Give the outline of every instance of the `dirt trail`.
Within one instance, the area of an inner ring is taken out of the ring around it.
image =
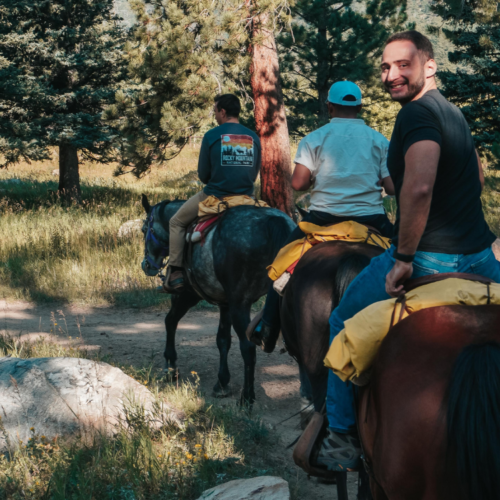
[[[116,361],[139,366],[152,362],[158,367],[164,368],[163,352],[165,343],[164,313],[143,312],[136,310],[47,305],[39,305],[23,302],[12,302],[0,301],[0,333],[6,332],[23,340],[44,336],[64,345],[82,345],[91,352],[100,350],[103,355],[110,354]],[[279,433],[283,447],[276,455],[284,460],[286,466],[295,471],[299,477],[307,481],[307,475],[293,463],[291,450],[285,450],[285,446],[293,441],[299,434],[299,416],[280,425],[276,424],[300,409],[298,370],[296,363],[288,354],[280,354],[280,344],[273,354],[266,354],[258,349],[255,387],[257,400],[255,411],[272,430]],[[180,374],[186,377],[194,370],[199,374],[201,387],[207,399],[211,399],[211,392],[217,378],[219,355],[215,340],[218,323],[218,312],[198,310],[188,313],[179,325],[176,341]],[[223,400],[225,404],[236,404],[243,382],[242,362],[237,337],[233,330],[233,344],[229,356],[229,366],[231,377],[232,396]],[[335,486],[322,484],[311,478],[308,499],[333,500],[337,498]],[[349,500],[355,500],[357,475],[349,474]]]

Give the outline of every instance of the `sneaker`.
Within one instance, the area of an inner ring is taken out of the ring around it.
[[[261,321],[255,330],[255,334],[263,340],[261,342],[262,350],[267,353],[271,353],[274,351],[279,334],[279,330],[277,331],[271,327],[267,325],[262,321]]]
[[[263,322],[261,318],[262,314],[260,313],[260,318],[256,317],[254,318],[247,328],[247,338],[252,342],[258,346],[261,346],[262,350],[267,353],[271,353],[274,351],[279,334],[279,330],[277,331]]]
[[[325,467],[330,471],[351,471],[360,469],[362,451],[357,435],[351,434],[344,434],[336,432],[328,427],[326,436],[322,441],[318,455],[316,460],[317,464]]]

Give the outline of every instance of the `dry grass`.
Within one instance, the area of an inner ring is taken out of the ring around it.
[[[51,174],[57,167],[57,158],[45,163],[22,164],[0,172],[0,294],[3,298],[39,301],[54,301],[96,305],[114,305],[140,308],[158,306],[170,300],[167,296],[156,293],[157,279],[145,277],[140,267],[143,249],[142,235],[136,234],[121,240],[117,237],[118,229],[125,221],[144,217],[140,201],[140,193],[146,193],[153,204],[164,199],[187,198],[201,189],[196,173],[198,149],[190,146],[179,156],[164,167],[155,169],[140,181],[129,175],[113,178],[114,167],[85,162],[81,166],[83,202],[81,206],[64,207],[57,198],[57,177]],[[483,201],[488,222],[496,234],[500,234],[500,175],[495,171],[488,171]],[[386,198],[386,207],[391,218],[395,217],[395,202]],[[307,194],[302,204],[307,206]]]
[[[82,163],[81,172],[83,202],[81,206],[63,207],[56,196],[58,178],[51,173],[56,167],[56,160],[43,164],[21,165],[0,172],[0,234],[4,235],[0,242],[0,297],[40,301],[60,301],[98,305],[111,304],[138,307],[157,305],[168,299],[154,292],[157,280],[145,277],[140,267],[143,249],[142,234],[121,240],[116,237],[119,227],[128,220],[144,218],[139,196],[145,192],[153,203],[169,198],[185,198],[200,190],[200,184],[196,181],[197,149],[188,147],[183,154],[163,168],[156,169],[144,179],[138,180],[129,175],[113,178],[113,167],[87,163]]]

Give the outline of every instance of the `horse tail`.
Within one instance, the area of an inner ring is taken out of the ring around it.
[[[468,500],[498,500],[500,490],[500,344],[495,342],[471,345],[463,350],[456,360],[448,389],[447,432],[447,444],[448,464],[452,464],[455,473],[462,486]]]
[[[338,305],[346,290],[355,277],[366,267],[370,264],[370,257],[360,253],[353,253],[343,257],[340,261],[335,277],[334,288],[334,293],[333,308]]]

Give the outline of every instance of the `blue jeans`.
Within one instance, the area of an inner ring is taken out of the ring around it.
[[[370,263],[353,281],[348,288],[338,307],[333,311],[330,317],[330,345],[335,336],[344,329],[344,322],[371,304],[391,298],[385,291],[386,276],[392,268],[395,262],[393,255],[396,247],[392,246],[381,255],[373,259]],[[417,252],[414,260],[412,278],[433,274],[454,272],[479,274],[500,284],[500,263],[496,259],[490,247],[479,253],[466,255]],[[345,383],[330,370],[328,380],[327,403],[327,414],[330,426],[334,431],[345,433],[355,429],[355,412],[353,402],[353,387],[351,383]]]

